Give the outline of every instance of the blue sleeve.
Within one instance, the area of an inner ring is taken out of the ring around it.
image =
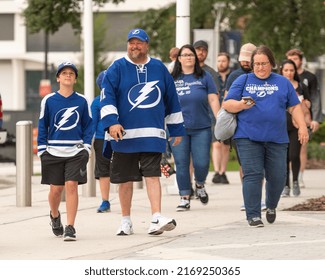
[[[81,123],[83,131],[83,143],[89,145],[89,149],[90,147],[92,142],[93,134],[93,130],[92,119],[91,110],[88,102],[85,98],[85,101],[83,113]]]
[[[39,156],[46,150],[47,146],[49,121],[47,101],[48,99],[46,96],[41,102],[40,115],[38,125],[38,136],[37,140],[38,150],[38,156]]]
[[[95,135],[96,133],[97,127],[100,120],[100,98],[98,95],[93,101],[91,105],[92,119],[92,134]]]
[[[101,98],[100,104],[101,110],[100,112],[103,126],[104,131],[105,130],[112,125],[119,124],[118,117],[117,102],[118,86],[120,82],[119,76],[121,75],[117,62],[114,62],[107,70],[103,79],[102,85]]]
[[[165,78],[166,86],[166,93],[164,101],[165,103],[165,117],[167,128],[171,137],[180,136],[186,135],[185,134],[185,130],[183,117],[174,81],[172,77],[168,71],[166,70]]]

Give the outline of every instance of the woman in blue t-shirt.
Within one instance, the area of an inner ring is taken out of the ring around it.
[[[191,157],[193,162],[195,182],[196,187],[195,190],[197,196],[203,204],[207,204],[209,198],[204,186],[209,169],[210,159],[211,131],[211,119],[209,113],[209,105],[216,116],[220,106],[218,98],[216,86],[211,75],[200,67],[196,52],[192,45],[183,45],[180,49],[172,74],[174,80],[184,120],[186,130],[186,134],[179,145],[172,147],[176,168],[176,178],[181,198],[180,203],[177,207],[177,211],[185,211],[190,209],[191,182],[190,169],[190,163]]]
[[[237,113],[238,124],[234,135],[243,171],[243,194],[246,211],[246,217],[250,226],[257,227],[263,227],[264,225],[261,219],[261,202],[263,178],[266,178],[266,218],[269,223],[273,223],[276,218],[276,208],[285,184],[287,151],[289,141],[286,122],[286,111],[288,110],[298,127],[298,136],[301,144],[308,142],[308,132],[301,106],[294,88],[288,79],[271,71],[276,66],[273,54],[267,46],[260,46],[253,52],[251,62],[253,73],[248,74],[247,79],[245,75],[238,77],[231,86],[223,104],[224,108],[230,112]],[[252,97],[249,102],[242,97]]]

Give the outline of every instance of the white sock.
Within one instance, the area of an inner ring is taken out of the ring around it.
[[[130,217],[131,216],[123,216],[122,219],[122,223],[128,222],[126,223],[132,223]]]
[[[161,213],[159,212],[155,212],[152,216],[152,221],[157,221],[160,216],[161,218]]]

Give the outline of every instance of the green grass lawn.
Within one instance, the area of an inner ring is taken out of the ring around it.
[[[239,171],[239,164],[237,158],[236,153],[234,149],[232,149],[230,153],[229,160],[227,166],[227,171]],[[213,167],[212,160],[210,162],[210,166],[209,170],[212,171],[214,171]]]

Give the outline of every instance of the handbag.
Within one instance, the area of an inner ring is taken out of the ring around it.
[[[214,129],[214,133],[217,141],[223,142],[224,141],[232,137],[234,134],[237,127],[237,116],[235,113],[231,113],[227,111],[223,108],[221,108],[218,113],[217,115],[216,124]]]
[[[226,111],[222,106],[217,115],[216,122],[216,124],[214,128],[214,132],[216,140],[220,142],[223,142],[233,137],[237,127],[237,114],[235,113],[231,113],[227,111]],[[246,77],[244,85],[242,91],[243,91],[247,82],[248,75],[246,73]]]

